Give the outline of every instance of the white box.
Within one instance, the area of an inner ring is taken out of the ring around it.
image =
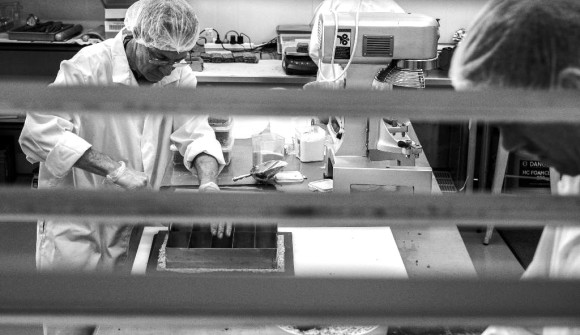
[[[124,19],[128,8],[105,8],[105,33],[114,34],[118,33],[120,31],[124,28]]]

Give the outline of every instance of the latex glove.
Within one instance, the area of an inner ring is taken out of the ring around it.
[[[316,81],[310,82],[304,85],[303,88],[305,90],[337,90],[344,89],[344,82],[343,80],[340,80],[336,81]]]
[[[130,190],[146,188],[148,185],[148,180],[147,176],[144,172],[140,172],[127,167],[124,162],[120,162],[121,166],[111,174],[107,175],[106,180],[107,180],[125,189]]]
[[[213,182],[207,182],[207,183],[200,185],[198,189],[199,189],[199,192],[215,192],[220,191],[220,189],[218,185]]]
[[[232,223],[225,223],[211,223],[210,230],[213,236],[217,236],[220,239],[224,237],[224,232],[226,237],[231,236],[232,230]],[[220,190],[219,186],[213,182],[209,182],[199,186],[199,192],[219,192]]]

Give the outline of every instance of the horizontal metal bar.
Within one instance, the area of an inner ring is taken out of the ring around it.
[[[285,116],[316,115],[334,115],[367,117],[378,116],[403,117],[415,120],[431,120],[455,122],[470,119],[497,121],[517,120],[531,122],[577,121],[580,115],[579,98],[576,92],[505,90],[478,92],[455,92],[451,90],[392,91],[388,92],[348,90],[333,91],[273,90],[256,88],[246,89],[225,87],[217,89],[201,87],[195,90],[172,88],[156,89],[132,87],[56,87],[48,88],[44,85],[21,82],[1,82],[0,114],[19,114],[32,111],[86,112],[118,113],[123,112],[148,112],[205,114],[220,115],[281,115]]]
[[[200,325],[351,324],[379,324],[424,326],[505,324],[526,326],[569,325],[580,326],[580,281],[559,281],[435,280],[420,280],[345,278],[306,278],[250,275],[246,276],[108,276],[101,274],[86,275],[74,274],[2,274],[0,276],[0,321],[17,320],[32,322],[95,322],[107,324],[126,323],[144,325]]]
[[[150,192],[126,192],[56,189],[35,190],[18,188],[0,189],[0,221],[34,221],[39,218],[78,219],[115,223],[152,223],[189,222],[193,219],[261,222],[270,223],[274,220],[281,225],[300,226],[392,226],[476,225],[491,224],[498,226],[514,225],[519,226],[578,225],[580,214],[580,197],[565,197],[530,195],[512,196],[476,194],[431,195],[363,194],[331,194],[270,192],[266,194],[258,193],[230,193],[226,192],[208,193]]]

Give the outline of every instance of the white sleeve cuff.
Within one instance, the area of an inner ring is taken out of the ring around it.
[[[55,177],[60,178],[66,176],[76,162],[92,145],[77,135],[70,132],[65,132],[63,137],[59,141],[55,147],[48,153],[45,164],[46,167]]]
[[[214,138],[208,137],[204,137],[194,141],[190,143],[185,151],[184,158],[184,163],[186,168],[191,171],[194,167],[193,166],[193,161],[195,157],[201,153],[205,153],[209,155],[214,157],[217,161],[219,166],[219,171],[221,171],[225,165],[225,161],[222,150],[221,144]]]

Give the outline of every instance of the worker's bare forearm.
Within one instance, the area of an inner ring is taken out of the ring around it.
[[[105,176],[111,173],[120,167],[119,163],[108,156],[91,148],[89,148],[77,161],[73,166],[84,170],[101,176]]]
[[[218,168],[218,162],[214,157],[204,153],[201,153],[194,158],[193,163],[194,167],[196,168],[200,185],[210,182],[213,182],[217,184]]]

